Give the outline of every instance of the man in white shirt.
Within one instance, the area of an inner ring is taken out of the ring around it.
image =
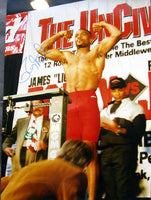
[[[101,175],[105,189],[106,195],[105,200],[136,200],[136,195],[138,194],[139,190],[137,183],[137,178],[135,172],[137,165],[137,148],[140,141],[145,132],[146,122],[145,114],[142,106],[132,101],[126,97],[126,81],[119,77],[111,79],[110,84],[111,94],[115,101],[110,102],[108,106],[101,111],[101,121],[100,144],[101,153],[100,159],[100,163]]]
[[[18,119],[16,124],[11,133],[6,138],[2,145],[2,148],[6,155],[12,157],[12,173],[19,170],[21,168],[31,163],[39,161],[47,158],[47,147],[49,135],[49,128],[50,124],[49,120],[44,118],[43,113],[43,107],[38,107],[34,105],[42,103],[42,100],[34,100],[32,101],[31,102],[31,116],[30,116],[23,118]],[[16,142],[16,149],[14,149],[10,146]],[[12,152],[15,150],[15,153]]]

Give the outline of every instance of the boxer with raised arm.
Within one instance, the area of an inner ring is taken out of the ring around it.
[[[104,27],[110,32],[110,36],[103,39],[101,43],[96,45],[90,50],[92,39],[91,33],[85,29],[79,29],[75,36],[75,42],[77,49],[76,53],[69,51],[62,51],[53,47],[53,45],[56,41],[62,37],[69,39],[73,36],[70,30],[60,32],[44,41],[37,49],[37,52],[49,59],[56,61],[60,61],[63,65],[66,79],[66,89],[69,93],[70,98],[72,99],[72,103],[68,105],[67,131],[66,135],[66,139],[80,139],[87,142],[92,148],[94,153],[93,158],[89,166],[87,171],[88,177],[88,184],[89,200],[95,200],[96,183],[98,174],[97,173],[97,158],[96,143],[98,140],[100,129],[100,116],[98,107],[97,102],[97,97],[95,92],[99,84],[105,64],[105,56],[111,49],[122,37],[121,31],[112,25],[102,21],[103,22],[93,23],[93,30],[97,35]]]

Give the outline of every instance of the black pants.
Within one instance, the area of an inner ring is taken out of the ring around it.
[[[137,166],[137,146],[132,144],[127,144],[125,145],[113,145],[102,150],[100,158],[100,173],[101,173],[104,184],[106,195],[106,200],[135,200],[136,198],[136,193],[137,187],[136,182],[137,184],[135,171]]]
[[[20,161],[21,167],[24,167],[25,165],[26,154],[26,150],[27,148],[26,147],[22,147],[20,154]]]

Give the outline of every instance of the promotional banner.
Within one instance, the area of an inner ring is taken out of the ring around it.
[[[128,0],[105,0],[88,0],[84,1],[62,5],[51,8],[41,11],[32,11],[28,13],[28,20],[26,38],[22,62],[18,87],[18,94],[44,90],[57,87],[65,87],[65,74],[61,63],[47,59],[37,53],[36,49],[41,42],[62,30],[72,30],[73,37],[68,41],[65,39],[60,39],[56,42],[55,47],[61,50],[68,50],[76,53],[76,47],[74,41],[75,32],[80,28],[86,28],[92,32],[92,37],[94,41],[92,47],[101,42],[104,37],[108,37],[110,33],[103,31],[96,37],[92,29],[93,23],[103,21],[114,25],[122,31],[122,39],[107,53],[105,66],[99,86],[97,90],[98,102],[100,112],[107,104],[112,99],[109,90],[109,80],[113,77],[118,76],[127,80],[128,84],[128,89],[127,91],[132,101],[134,101],[142,105],[144,109],[147,121],[146,132],[139,147],[139,154],[137,174],[140,178],[142,191],[139,197],[151,197],[151,116],[151,11],[150,0],[134,0],[136,1]],[[15,117],[18,118],[23,115],[20,111],[16,111]]]
[[[5,42],[5,56],[14,54],[23,53],[23,49],[25,38],[27,26],[28,17],[28,13],[26,12],[24,13],[20,13],[12,15],[7,15],[6,18],[6,25]]]

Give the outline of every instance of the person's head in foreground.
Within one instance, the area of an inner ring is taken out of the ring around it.
[[[37,200],[58,200],[84,200],[87,186],[87,177],[84,171],[85,167],[90,163],[91,159],[91,148],[85,143],[79,140],[68,140],[63,144],[57,157],[53,160],[44,160],[34,163],[22,168],[11,176],[7,177],[3,177],[1,180],[1,199],[4,200]]]
[[[59,152],[58,153],[57,158],[61,158],[72,164],[77,166],[81,168],[83,168],[90,163],[92,157],[92,153],[91,149],[86,143],[79,140],[67,140],[62,146]]]

